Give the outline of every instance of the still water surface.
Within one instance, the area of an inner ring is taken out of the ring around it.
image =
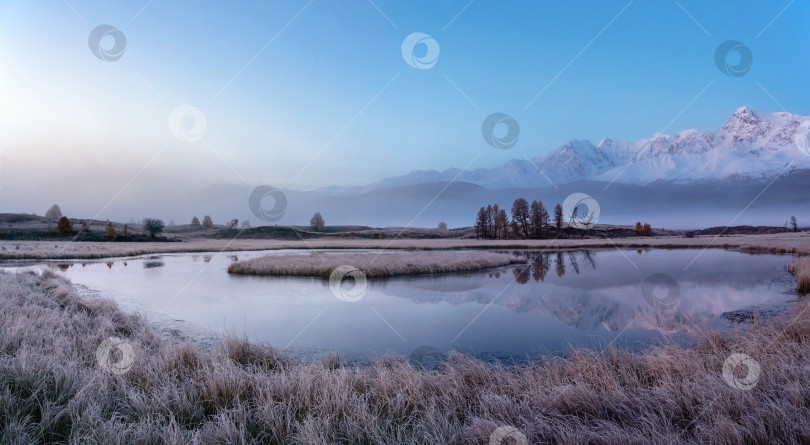
[[[343,302],[331,292],[326,279],[312,278],[232,276],[225,271],[232,261],[264,255],[305,254],[310,252],[291,251],[153,255],[95,262],[57,262],[38,265],[52,268],[72,280],[84,294],[111,297],[128,310],[138,310],[155,323],[185,332],[235,334],[286,348],[296,355],[314,356],[334,350],[347,360],[361,360],[391,352],[407,355],[417,351],[457,351],[487,359],[523,360],[541,354],[563,354],[571,347],[602,348],[609,345],[635,350],[668,341],[688,343],[712,328],[726,329],[730,323],[719,316],[724,312],[756,307],[777,308],[794,299],[791,276],[785,271],[789,256],[753,255],[709,249],[685,271],[699,250],[579,250],[565,252],[514,252],[529,258],[528,265],[511,266],[473,273],[369,280],[367,290],[359,302]],[[347,255],[343,252],[322,252],[329,255]]]

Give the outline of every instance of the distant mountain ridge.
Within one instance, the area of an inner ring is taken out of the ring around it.
[[[595,145],[587,140],[573,140],[557,148],[546,156],[529,159],[514,159],[493,168],[484,168],[468,171],[451,168],[441,172],[434,170],[415,170],[408,174],[384,179],[366,186],[321,188],[318,192],[335,196],[355,196],[376,190],[420,184],[450,181],[466,182],[490,189],[546,187],[580,181],[612,181],[640,185],[659,183],[685,184],[708,181],[739,180],[746,179],[769,180],[781,173],[810,169],[810,156],[806,156],[793,142],[801,124],[810,125],[810,116],[800,116],[784,112],[770,113],[739,107],[719,129],[713,131],[685,130],[672,135],[654,134],[651,138],[634,141],[622,141],[604,139]]]

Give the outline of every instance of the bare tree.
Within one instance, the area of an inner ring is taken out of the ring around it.
[[[481,207],[477,214],[475,225],[476,234],[477,238],[482,238],[482,239],[487,237],[486,224],[486,211],[485,207]]]
[[[495,225],[496,239],[502,239],[507,238],[508,232],[508,228],[509,222],[505,210],[501,209],[496,216],[495,221]]]
[[[209,228],[207,229],[213,228],[213,222],[210,216],[209,215],[205,215],[202,222],[202,227],[205,228]]]
[[[532,238],[542,238],[542,231],[544,226],[547,226],[548,222],[548,213],[541,201],[534,200],[531,204],[530,211],[530,225]]]
[[[52,218],[57,219],[62,217],[63,216],[62,212],[60,208],[57,204],[54,204],[46,211],[44,216],[47,218]]]
[[[790,220],[790,224],[792,229],[794,232],[798,232],[798,227],[797,220],[795,216],[791,216]]]
[[[225,226],[226,230],[230,231],[237,227],[239,221],[237,220],[239,219],[233,219],[229,221],[225,224]]]
[[[572,223],[577,226],[582,230],[581,238],[584,238],[584,234],[594,226],[598,218],[594,210],[585,215],[581,217],[577,216],[578,211],[576,207],[572,212]]]
[[[323,232],[325,228],[325,224],[324,220],[322,216],[318,211],[312,217],[310,221],[310,227],[315,231],[319,232]]]
[[[102,236],[102,240],[111,242],[116,240],[117,238],[117,234],[111,222],[109,220]]]
[[[556,232],[558,236],[562,234],[563,214],[563,210],[562,206],[558,203],[555,207],[554,212],[554,217]]]
[[[523,238],[529,238],[529,206],[527,201],[523,198],[519,198],[514,201],[511,212],[513,222],[515,222],[519,228]]]
[[[147,231],[150,235],[151,239],[155,239],[156,235],[160,233],[164,230],[165,226],[163,220],[154,218],[143,218],[142,222],[145,231]]]
[[[63,237],[73,235],[74,230],[70,221],[66,216],[61,216],[57,224],[56,230],[59,237]]]

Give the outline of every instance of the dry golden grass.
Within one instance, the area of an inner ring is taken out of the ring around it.
[[[797,291],[804,293],[810,292],[810,256],[800,256],[788,265],[788,271],[795,275],[796,285]]]
[[[453,251],[394,251],[390,252],[374,252],[334,253],[303,255],[270,255],[232,263],[227,271],[233,274],[256,275],[305,276],[329,277],[335,269],[343,265],[349,265],[362,271],[368,277],[382,277],[400,275],[447,273],[479,270],[519,263],[526,263],[526,259],[511,254],[482,251],[457,252]]]
[[[516,428],[530,443],[667,444],[810,443],[810,322],[798,312],[788,319],[744,326],[729,335],[708,334],[694,349],[668,346],[637,354],[610,349],[604,353],[578,350],[567,356],[510,368],[465,357],[454,357],[436,371],[420,371],[401,358],[384,358],[362,367],[346,367],[334,358],[315,364],[298,363],[269,347],[231,338],[214,351],[204,351],[189,343],[171,344],[161,340],[140,318],[121,313],[113,303],[79,299],[67,281],[46,271],[43,275],[0,273],[0,444],[54,443],[238,443],[487,444],[498,427]],[[732,352],[748,354],[761,364],[761,374],[754,389],[743,390],[727,385],[722,375],[723,364]],[[131,346],[135,356],[130,371],[117,375],[108,373],[97,364],[96,348],[110,335],[122,338]],[[795,310],[810,309],[804,301]]]

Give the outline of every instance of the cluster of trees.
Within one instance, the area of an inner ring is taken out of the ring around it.
[[[205,215],[201,224],[200,221],[196,216],[193,217],[190,224],[192,228],[197,229],[206,228],[208,229],[213,228],[214,223],[209,215]]]
[[[541,201],[533,200],[530,205],[525,198],[518,198],[513,203],[511,210],[511,222],[505,210],[501,208],[496,204],[479,208],[475,223],[476,237],[486,239],[538,239],[549,236],[553,228],[556,237],[562,234],[563,224],[563,210],[561,204],[556,204],[553,213],[553,226],[550,220],[551,216]]]
[[[652,236],[652,229],[650,224],[646,223],[642,224],[641,222],[637,222],[635,225],[635,229],[638,235],[641,236]]]

